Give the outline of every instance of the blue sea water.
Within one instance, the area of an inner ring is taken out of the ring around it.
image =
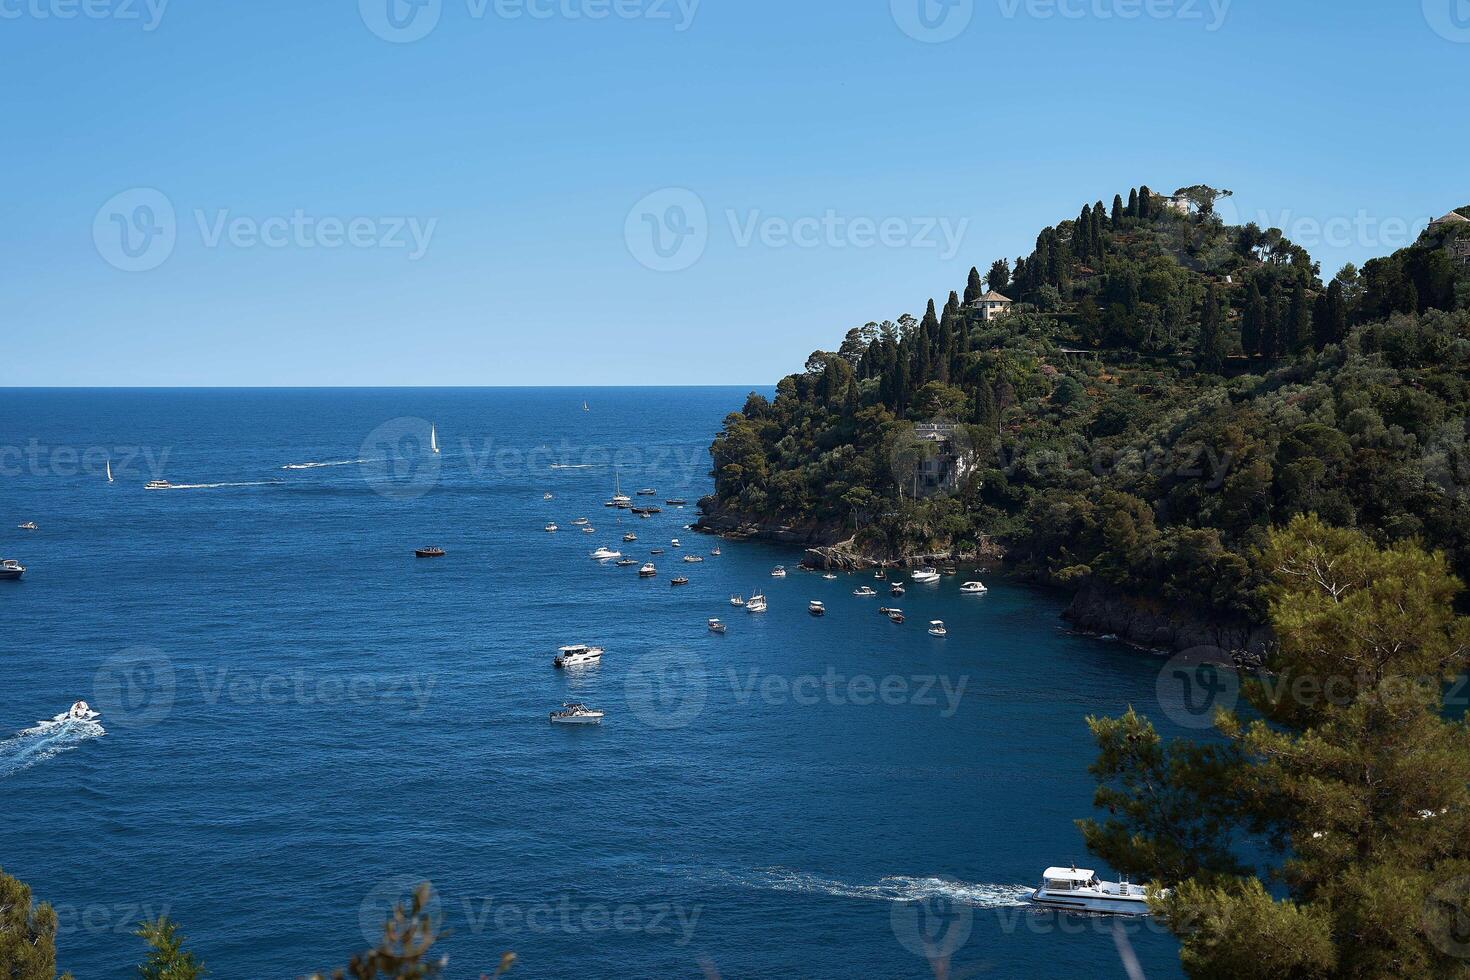
[[[569,390],[10,390],[0,422],[0,552],[29,566],[23,582],[0,584],[6,641],[0,663],[0,865],[60,910],[59,963],[80,978],[129,976],[143,949],[129,931],[141,915],[169,913],[216,978],[286,978],[344,963],[417,880],[435,884],[453,977],[477,977],[513,949],[524,977],[935,977],[927,953],[949,957],[947,977],[1125,976],[1125,954],[1150,978],[1179,977],[1176,943],[1154,926],[1031,912],[1020,899],[1048,864],[1088,860],[1072,820],[1090,813],[1092,745],[1083,718],[1136,706],[1158,716],[1158,659],[1061,630],[1058,598],[997,578],[986,597],[960,597],[954,577],[896,600],[850,596],[870,575],[828,580],[799,570],[796,550],[716,541],[684,530],[709,482],[707,443],[747,392],[717,388]],[[691,503],[644,521],[603,507],[616,475],[626,493],[648,486]],[[573,674],[551,668],[555,647],[581,640],[608,648],[601,666]],[[551,727],[546,713],[573,698],[609,712],[601,729]],[[662,546],[657,580],[587,560],[603,544],[644,560]],[[102,710],[100,724],[39,724],[81,697]],[[730,607],[727,597],[761,587],[771,596],[764,617]],[[875,609],[900,603],[909,622],[895,627]],[[442,545],[445,559],[415,560],[414,547]],[[928,619],[946,620],[949,638],[927,636]],[[682,564],[674,538],[707,561]],[[809,598],[827,602],[825,619],[807,615]],[[705,628],[711,615],[730,624],[723,638]],[[424,452],[431,422],[443,453]],[[571,522],[585,515],[598,532],[584,535]],[[178,488],[145,492],[153,478]]]

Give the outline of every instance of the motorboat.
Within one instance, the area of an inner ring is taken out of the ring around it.
[[[583,725],[600,725],[605,717],[605,712],[592,709],[581,703],[566,703],[561,711],[550,712],[550,721],[554,724]]]
[[[895,597],[903,597],[906,593],[906,588],[900,583],[896,582],[891,585],[890,594]]]
[[[623,557],[621,552],[603,547],[592,552],[589,556],[593,561],[607,561],[619,559]]]
[[[680,540],[677,538],[671,540],[670,547],[677,549],[682,547]]]
[[[154,480],[145,484],[145,490],[163,490],[170,489],[172,485],[167,480]]]
[[[665,554],[665,550],[660,548],[650,549],[650,554],[656,556],[660,556]]]
[[[930,622],[928,632],[931,636],[944,637],[948,635],[946,627],[942,621],[936,620]]]
[[[648,488],[644,488],[637,491],[637,496],[647,496],[649,497],[656,496],[657,492],[656,489]]]
[[[573,526],[583,527],[591,525],[590,518],[582,517],[572,521]]]
[[[548,492],[543,495],[543,500],[549,501],[554,499],[554,494]]]
[[[639,573],[640,577],[650,578],[657,575],[657,569],[653,563],[646,563],[640,568]]]
[[[415,554],[417,558],[435,558],[444,557],[446,553],[443,548],[433,546],[416,549]]]
[[[873,597],[877,595],[876,591],[870,587],[866,586],[863,586],[855,590],[851,593],[856,597]]]
[[[894,608],[889,610],[888,619],[895,624],[902,625],[905,621],[905,615],[901,609]]]
[[[761,593],[757,592],[748,599],[745,604],[746,611],[749,613],[763,613],[767,611],[767,601],[765,596]]]
[[[545,526],[544,530],[549,533],[555,533],[559,530],[558,526],[554,523],[549,523]]]
[[[712,618],[708,620],[708,627],[711,632],[722,635],[727,632],[727,627],[719,618]]]
[[[939,581],[941,575],[934,567],[925,566],[914,571],[911,575],[912,581],[922,584],[930,584]]]
[[[588,526],[581,529],[583,533],[589,534],[593,534],[597,533],[595,528]]]
[[[682,576],[678,576],[671,579],[671,586],[681,586],[689,584],[690,580],[686,577]]]
[[[981,582],[966,582],[961,586],[960,591],[963,594],[983,594],[988,592],[988,588]]]
[[[710,552],[711,556],[717,557],[721,556],[722,552],[719,547],[716,547]]]
[[[940,570],[943,576],[952,577],[958,575],[958,569],[954,566],[946,566]]]
[[[553,662],[555,667],[561,669],[599,663],[605,651],[601,648],[582,644],[560,647],[558,653]]]
[[[887,574],[886,567],[880,567],[874,574],[874,578],[878,580],[885,580]]]
[[[626,543],[636,542],[638,539],[636,533],[629,533],[624,535],[622,540]]]
[[[100,717],[100,713],[94,710],[84,701],[78,701],[71,706],[65,717],[67,721],[94,721]]]
[[[1052,867],[1045,870],[1042,881],[1029,898],[1033,904],[1046,907],[1088,913],[1142,916],[1149,914],[1146,888],[1129,882],[1125,877],[1119,882],[1100,881],[1092,870],[1073,867]]]
[[[771,577],[776,578],[783,578],[787,577],[787,569],[783,566],[778,566],[772,570]]]
[[[665,504],[671,506],[681,507],[686,505],[687,501],[682,498],[669,498],[671,499],[666,499]]]
[[[18,561],[11,559],[0,560],[0,580],[16,580],[20,579],[26,570],[25,566],[21,565]]]
[[[826,612],[825,606],[822,601],[814,600],[810,600],[808,610],[811,615],[819,617],[824,616]]]
[[[686,554],[683,558],[684,563],[702,563],[706,560],[701,556],[690,554]]]
[[[631,567],[638,564],[635,559],[625,557],[615,562],[615,567]]]
[[[646,512],[638,514],[639,518],[645,520],[650,519],[652,515]]]
[[[25,530],[38,530],[38,526],[33,522],[27,522],[22,524],[18,525],[18,529]]]
[[[746,606],[746,599],[741,595],[732,595],[730,599],[730,605],[737,608]]]

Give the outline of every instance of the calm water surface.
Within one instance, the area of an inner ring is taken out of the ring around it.
[[[0,864],[61,910],[60,964],[81,978],[129,976],[142,948],[127,932],[139,914],[168,912],[217,978],[286,978],[344,962],[412,881],[432,879],[439,892],[453,977],[474,977],[514,949],[519,977],[932,977],[924,942],[952,954],[950,977],[1124,976],[1110,920],[1061,919],[1021,908],[1017,898],[1047,864],[1087,859],[1072,820],[1090,812],[1092,746],[1082,718],[1136,705],[1156,715],[1158,660],[1059,630],[1057,598],[998,580],[987,597],[960,597],[956,578],[897,599],[851,597],[868,576],[829,581],[795,569],[800,553],[756,544],[724,544],[684,531],[709,483],[707,444],[744,389],[293,391],[10,391],[0,425],[0,552],[30,566],[22,583],[0,583],[8,639],[0,667]],[[585,556],[605,544],[643,560],[676,537],[707,561],[684,565],[671,548],[652,582]],[[625,492],[647,486],[691,502],[646,521],[604,508],[617,470]],[[1179,977],[1173,940],[1135,925],[1127,935],[1148,977]],[[553,649],[580,640],[607,647],[604,664],[575,675],[552,670]],[[546,712],[573,698],[609,712],[601,730],[551,728]],[[80,697],[103,709],[102,725],[35,725]],[[765,617],[730,608],[727,597],[762,586],[771,597]],[[892,626],[875,609],[902,604],[909,623]],[[415,560],[415,546],[446,547],[443,560]],[[930,638],[922,623],[946,620],[950,637]],[[443,453],[421,453],[431,420]],[[706,631],[711,615],[730,623],[724,638]],[[809,598],[827,602],[824,620],[806,614]],[[570,522],[585,515],[598,532],[583,535]],[[155,477],[184,488],[146,493]]]

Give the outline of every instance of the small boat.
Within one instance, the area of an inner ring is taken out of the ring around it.
[[[589,413],[590,409],[589,405],[585,400],[582,407],[583,413]]]
[[[902,625],[905,621],[905,615],[901,609],[891,609],[888,614],[888,617],[891,622],[895,624]]]
[[[595,528],[589,526],[581,529],[583,533],[589,534],[593,534],[597,533]]]
[[[767,609],[767,601],[765,596],[761,593],[757,592],[746,601],[745,607],[748,613],[764,613]]]
[[[441,450],[437,441],[437,431],[435,426],[431,424],[431,431],[430,452],[433,454],[440,454]]]
[[[111,469],[109,457],[106,462],[106,480],[109,484],[114,482],[114,478]]]
[[[941,575],[936,569],[926,566],[918,569],[912,573],[911,578],[914,582],[924,584],[929,584],[939,581]]]
[[[880,607],[878,611],[882,615],[887,616],[894,609],[884,606],[886,607]]]
[[[930,626],[928,631],[930,635],[938,637],[944,637],[948,635],[946,627],[942,621],[935,620],[930,622]]]
[[[1074,864],[1069,868],[1054,867],[1046,869],[1040,884],[1030,896],[1031,902],[1036,905],[1079,912],[1140,916],[1149,914],[1146,888],[1131,883],[1125,878],[1118,882],[1100,881],[1093,870],[1076,868]]]
[[[941,571],[943,576],[952,577],[958,575],[958,569],[953,566],[945,566]]]
[[[145,484],[145,490],[163,490],[170,489],[172,485],[167,480],[154,480]]]
[[[558,654],[553,662],[555,668],[562,669],[599,663],[605,652],[602,648],[581,644],[559,647]]]
[[[669,506],[681,507],[686,505],[687,501],[682,498],[673,498],[669,499],[666,499],[665,504]]]
[[[563,706],[563,710],[550,712],[550,721],[554,724],[585,725],[600,725],[605,717],[605,712],[592,709],[581,703],[568,703]]]
[[[619,559],[623,557],[621,552],[603,547],[592,552],[589,556],[593,561],[609,561]]]
[[[671,579],[671,586],[681,586],[689,584],[689,580],[687,577],[679,576]]]
[[[876,591],[870,587],[864,586],[853,591],[852,594],[856,597],[873,597],[877,595]]]
[[[554,533],[560,530],[555,523],[549,523],[545,526],[544,530],[549,533]]]
[[[38,526],[33,522],[27,522],[22,524],[18,525],[18,529],[25,530],[38,530]]]
[[[649,578],[657,575],[657,569],[653,563],[646,563],[640,568],[639,573],[640,577]]]
[[[686,554],[683,558],[684,563],[701,563],[705,561],[704,557],[692,554]]]
[[[615,563],[616,567],[631,567],[638,564],[635,559],[629,558],[623,558]]]
[[[746,599],[741,595],[732,595],[730,599],[730,605],[737,607],[746,607]]]
[[[722,635],[727,632],[727,627],[719,618],[712,618],[708,620],[708,627],[711,632]]]
[[[679,539],[676,538],[671,540],[671,547],[677,549],[682,547]]]
[[[710,552],[711,556],[717,557],[721,556],[722,552],[720,548],[716,547]]]
[[[650,488],[645,488],[637,491],[637,496],[650,496],[648,497],[656,496],[657,490]]]
[[[100,713],[94,710],[84,701],[77,701],[70,707],[65,717],[66,721],[93,721],[100,718]]]
[[[435,558],[444,557],[447,553],[441,548],[434,545],[429,547],[420,548],[415,551],[416,558]]]
[[[575,526],[582,527],[590,525],[590,519],[584,517],[573,520],[572,525]]]
[[[655,556],[659,556],[665,554],[665,550],[660,548],[650,549],[650,554]]]
[[[808,610],[811,615],[819,617],[824,616],[826,611],[824,602],[816,600],[810,600]]]
[[[0,560],[0,580],[16,580],[20,579],[26,570],[25,566],[21,565],[18,561],[11,559]]]
[[[776,566],[770,574],[774,578],[783,578],[787,577],[787,569],[783,566]]]
[[[543,495],[543,500],[549,501],[554,499],[554,494],[548,492]]]
[[[886,567],[880,567],[874,574],[874,578],[878,580],[882,580],[886,579]]]
[[[961,586],[960,591],[963,594],[983,594],[989,591],[982,582],[966,582]]]
[[[624,535],[622,540],[626,543],[636,542],[638,539],[636,533],[631,533],[631,532]]]
[[[895,597],[903,597],[906,593],[906,588],[900,583],[896,582],[891,585],[890,594]]]

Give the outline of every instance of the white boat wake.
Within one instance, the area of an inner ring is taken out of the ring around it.
[[[757,889],[829,895],[839,897],[892,902],[905,902],[941,899],[984,909],[1025,907],[1034,888],[1029,886],[962,882],[930,877],[888,876],[872,884],[855,884],[782,868],[767,868],[743,874],[729,875],[733,882]]]
[[[347,460],[312,462],[287,464],[282,466],[283,470],[291,471],[344,466],[363,465],[371,461],[364,459],[356,459],[354,460]]]
[[[35,727],[23,730],[10,738],[0,742],[0,780],[76,748],[85,742],[105,735],[106,731],[99,722],[74,719],[63,713],[48,721],[42,721]]]
[[[606,468],[601,464],[551,464],[550,469],[555,470],[581,470],[599,468]]]

